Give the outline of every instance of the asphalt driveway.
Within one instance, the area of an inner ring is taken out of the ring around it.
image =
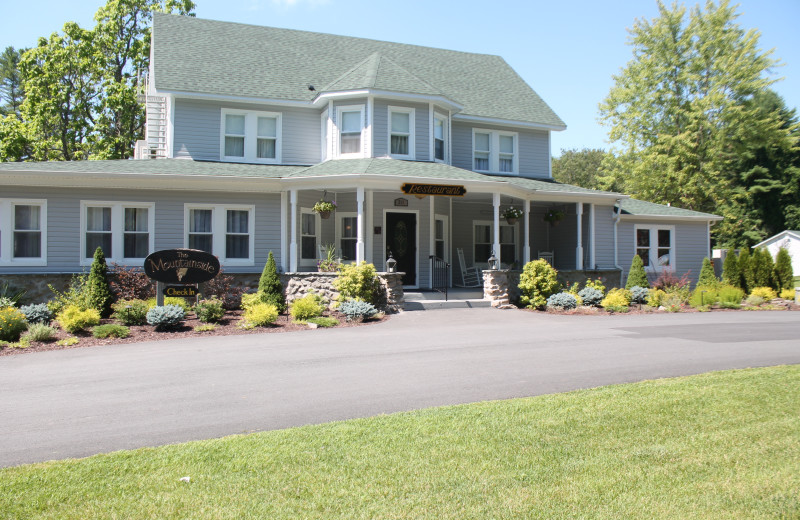
[[[534,395],[662,377],[694,374],[713,370],[800,363],[800,312],[738,312],[597,316],[561,316],[480,308],[407,312],[375,326],[292,333],[203,338],[46,352],[0,358],[0,466],[5,466],[265,430],[435,406]]]

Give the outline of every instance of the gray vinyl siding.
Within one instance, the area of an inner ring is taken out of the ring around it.
[[[614,226],[613,213],[613,206],[605,206],[595,205],[595,262],[598,268],[614,268],[614,237],[613,230]]]
[[[155,203],[154,250],[185,247],[184,238],[184,204],[236,204],[255,206],[254,252],[254,266],[223,266],[226,272],[235,273],[261,272],[270,249],[280,259],[280,195],[276,193],[242,194],[219,192],[209,192],[137,190],[121,190],[50,188],[35,189],[5,186],[4,197],[47,199],[47,265],[39,267],[0,266],[0,274],[13,272],[28,273],[69,273],[82,271],[80,246],[81,238],[80,215],[81,201],[124,202]]]
[[[707,222],[666,222],[659,223],[648,221],[638,221],[624,220],[619,223],[618,232],[619,262],[626,278],[632,259],[635,254],[635,224],[643,225],[674,226],[675,232],[675,255],[676,259],[675,274],[680,277],[685,273],[689,272],[689,278],[694,284],[698,278],[703,259],[708,255],[709,240],[707,234]]]
[[[554,226],[543,220],[546,208],[536,207],[531,207],[531,259],[537,259],[540,252],[553,251],[554,268],[561,270],[571,270],[576,268],[577,224],[577,217],[574,205],[570,204],[565,207],[557,208],[565,212],[564,218]],[[587,247],[586,241],[583,247]]]
[[[395,107],[414,108],[415,153],[415,160],[422,161],[431,160],[430,149],[430,125],[429,104],[407,103],[375,99],[374,103],[373,130],[373,157],[380,157],[389,156],[389,125],[388,112],[389,106]]]
[[[232,103],[178,99],[175,103],[173,150],[175,158],[191,158],[197,160],[220,161],[221,108],[281,113],[281,134],[282,164],[317,164],[321,159],[321,110],[313,109],[254,104]]]
[[[521,177],[540,178],[549,178],[550,151],[547,131],[529,130],[492,125],[466,124],[462,122],[452,122],[452,149],[453,157],[452,166],[473,170],[472,137],[473,128],[491,130],[516,132],[518,134],[519,162],[518,170]]]

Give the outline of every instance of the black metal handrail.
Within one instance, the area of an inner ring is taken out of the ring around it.
[[[434,255],[430,255],[431,267],[432,289],[443,294],[446,302],[448,299],[448,289],[450,277],[450,264],[444,260]]]

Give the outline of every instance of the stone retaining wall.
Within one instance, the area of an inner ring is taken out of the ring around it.
[[[520,299],[519,282],[522,271],[516,270],[483,270],[484,299],[491,301],[492,307],[505,308],[518,304]],[[571,286],[576,283],[584,284],[587,278],[596,279],[600,278],[608,289],[620,286],[621,272],[617,270],[582,270],[578,271],[558,271],[558,280],[564,287],[568,282]]]

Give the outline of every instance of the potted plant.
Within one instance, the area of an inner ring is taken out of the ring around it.
[[[564,215],[563,211],[552,209],[548,209],[545,213],[543,220],[550,223],[552,227],[555,226],[563,219]]]
[[[505,218],[508,224],[511,225],[515,224],[518,220],[523,214],[522,210],[512,206],[508,208],[502,213],[502,217]]]
[[[318,272],[337,272],[341,266],[341,262],[336,259],[336,250],[334,244],[327,244],[329,245],[324,245],[326,257],[318,261]]]
[[[319,213],[321,218],[326,219],[330,217],[331,212],[336,210],[337,206],[335,201],[325,201],[324,199],[320,199],[313,207],[313,211]]]

